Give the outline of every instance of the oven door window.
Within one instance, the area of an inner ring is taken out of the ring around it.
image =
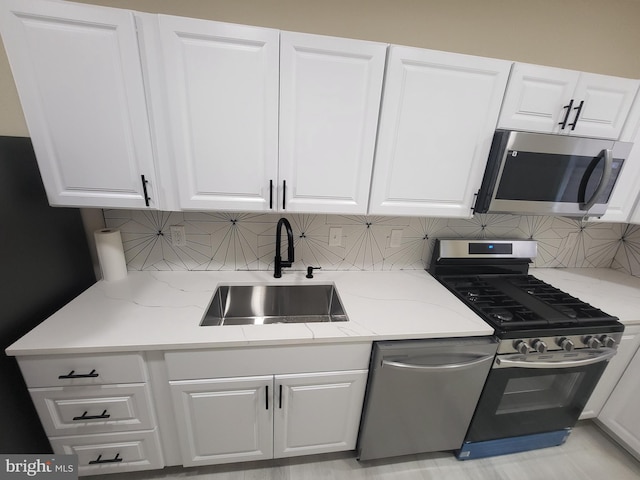
[[[465,441],[479,441],[552,431],[574,426],[576,422],[607,364],[603,362],[580,367],[564,368],[504,368],[491,370],[479,401]]]
[[[560,408],[566,408],[575,402],[574,396],[579,390],[579,386],[586,374],[585,372],[576,372],[568,374],[551,374],[512,378],[508,380],[503,394],[496,411],[496,415],[502,415]]]

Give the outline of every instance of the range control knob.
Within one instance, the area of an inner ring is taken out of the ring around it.
[[[613,338],[607,335],[603,335],[600,339],[602,345],[608,348],[612,348],[616,346],[616,340]]]
[[[592,336],[589,336],[585,337],[584,342],[589,348],[597,349],[601,347],[602,346],[602,342],[596,337]]]
[[[532,342],[532,347],[536,352],[540,353],[544,353],[546,352],[548,347],[547,346],[545,342],[539,339],[537,339]]]
[[[557,343],[559,347],[568,352],[572,351],[574,348],[574,343],[569,339],[565,337],[561,337],[563,338],[558,339]]]
[[[526,354],[530,352],[531,348],[525,341],[521,340],[516,340],[513,345],[516,350],[520,353],[522,354]]]

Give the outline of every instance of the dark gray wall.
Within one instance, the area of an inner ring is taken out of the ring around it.
[[[49,443],[36,416],[34,408],[14,358],[6,356],[3,350],[96,281],[79,209],[53,208],[48,205],[30,139],[14,137],[0,137],[0,413],[0,453],[50,453]]]

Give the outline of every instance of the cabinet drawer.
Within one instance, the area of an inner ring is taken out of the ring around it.
[[[164,466],[158,434],[157,430],[110,434],[84,435],[50,438],[50,442],[54,452],[58,454],[78,455],[78,475],[94,475],[103,473],[122,472],[163,468]]]
[[[184,380],[206,378],[216,378],[295,373],[368,369],[372,343],[354,344],[292,345],[273,347],[228,348],[171,352],[164,354],[170,380]]]
[[[33,389],[29,390],[33,401],[46,432],[50,436],[151,429],[155,426],[152,419],[148,389],[145,384],[123,384],[121,385],[69,387],[53,387]]]
[[[137,383],[146,381],[146,377],[143,356],[138,353],[124,354],[44,356],[26,356],[17,358],[23,376],[29,388],[55,386],[108,384],[121,383]]]

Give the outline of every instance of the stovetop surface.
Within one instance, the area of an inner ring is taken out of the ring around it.
[[[580,327],[595,327],[616,324],[618,319],[587,303],[528,274],[486,274],[458,275],[442,275],[437,278],[450,290],[499,332]]]

